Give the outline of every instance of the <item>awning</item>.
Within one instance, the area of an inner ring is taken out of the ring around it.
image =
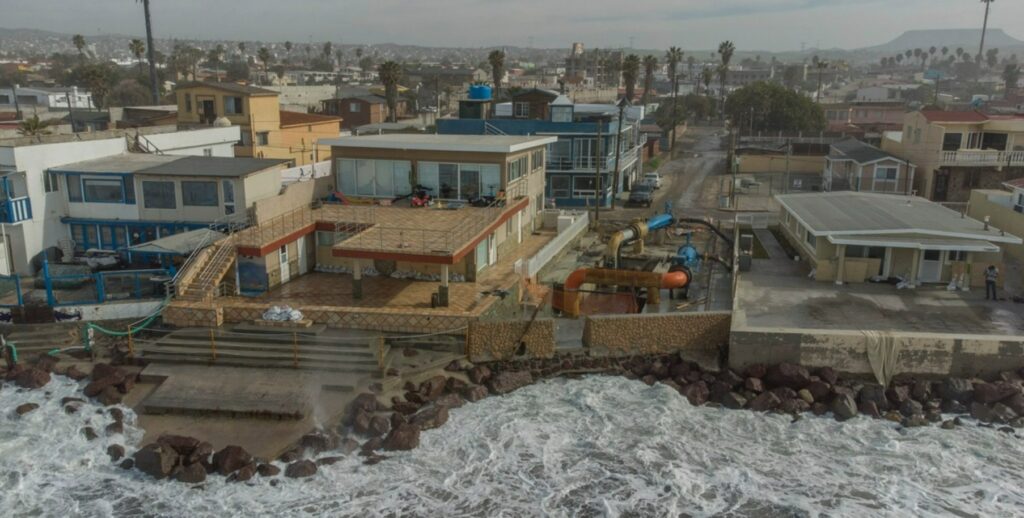
[[[225,237],[223,233],[209,229],[196,229],[187,232],[176,234],[133,246],[127,247],[128,251],[132,252],[180,255],[186,255],[197,249],[202,248]]]
[[[983,252],[987,253],[1000,251],[999,246],[987,241],[981,240],[929,237],[870,235],[862,236],[843,235],[839,236],[828,236],[828,241],[833,244],[842,245],[899,248],[925,250],[950,250],[972,252]]]

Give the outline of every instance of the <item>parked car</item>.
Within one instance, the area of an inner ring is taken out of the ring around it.
[[[660,189],[662,186],[662,182],[661,175],[656,172],[649,172],[644,174],[643,178],[643,182],[649,184],[655,189]]]
[[[630,193],[627,203],[629,205],[651,207],[653,200],[653,187],[649,184],[644,183],[634,185]]]

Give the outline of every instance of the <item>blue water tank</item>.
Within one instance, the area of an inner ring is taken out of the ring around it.
[[[486,85],[471,85],[468,93],[469,99],[481,101],[491,100],[492,96],[492,90],[490,86]]]

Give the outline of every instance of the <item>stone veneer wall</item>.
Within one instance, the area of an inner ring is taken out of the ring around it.
[[[519,347],[521,337],[530,358],[550,358],[554,356],[556,346],[553,319],[544,319],[536,319],[526,328],[529,322],[520,320],[490,321],[475,321],[470,323],[467,342],[467,353],[471,361],[502,359],[511,359]]]
[[[163,310],[162,317],[164,323],[178,327],[218,327],[224,323],[224,314],[221,307],[211,307],[193,306],[188,303],[172,303]]]
[[[598,347],[625,354],[658,354],[686,350],[698,350],[716,351],[728,345],[732,312],[726,311],[684,313],[587,316],[584,327],[583,342],[586,347]]]

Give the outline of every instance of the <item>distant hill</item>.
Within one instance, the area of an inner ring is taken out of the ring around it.
[[[891,52],[902,51],[918,48],[927,49],[932,46],[971,49],[976,52],[981,36],[981,29],[939,29],[935,30],[915,30],[907,31],[890,42],[881,45],[859,49],[863,51]],[[1008,35],[1001,29],[989,28],[986,34],[986,48],[997,48],[1024,47],[1024,42]]]

